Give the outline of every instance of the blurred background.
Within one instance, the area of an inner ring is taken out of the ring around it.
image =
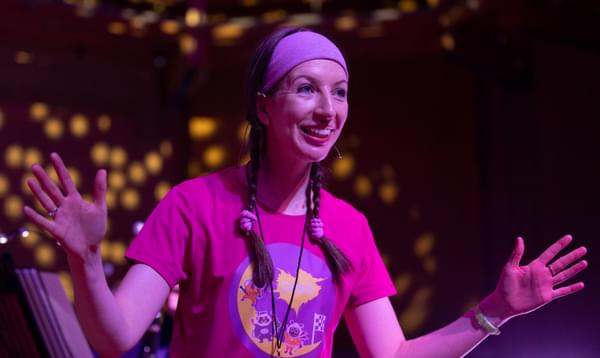
[[[399,292],[392,300],[407,337],[415,337],[451,322],[493,289],[500,270],[512,250],[516,235],[524,235],[526,244],[525,263],[537,256],[546,246],[568,232],[589,249],[590,268],[580,276],[587,284],[585,291],[506,324],[500,337],[491,337],[469,356],[476,357],[600,357],[597,323],[600,312],[598,223],[600,219],[600,151],[598,147],[600,76],[600,2],[589,0],[66,0],[4,0],[0,12],[0,249],[12,254],[18,266],[35,266],[58,273],[68,294],[72,295],[71,279],[61,249],[25,221],[21,207],[34,201],[24,183],[34,162],[49,167],[49,152],[61,153],[81,191],[90,198],[95,170],[109,169],[109,231],[101,247],[109,284],[116,285],[128,267],[123,255],[136,230],[164,194],[180,181],[247,160],[243,147],[246,126],[243,120],[242,86],[245,67],[258,41],[281,25],[305,26],[331,37],[347,56],[351,72],[349,121],[338,145],[344,158],[328,162],[331,172],[328,189],[367,214],[383,257]],[[357,357],[345,326],[336,332],[335,357]]]

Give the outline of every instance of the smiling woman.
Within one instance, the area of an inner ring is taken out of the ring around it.
[[[582,290],[583,282],[556,287],[586,268],[587,262],[580,259],[587,251],[582,246],[561,257],[556,257],[573,239],[567,234],[527,265],[520,265],[525,243],[518,237],[513,253],[503,270],[496,289],[473,309],[438,331],[407,341],[388,298],[396,292],[378,251],[366,218],[352,206],[322,189],[320,162],[330,153],[344,126],[348,113],[347,97],[349,76],[346,63],[339,49],[325,36],[302,29],[283,29],[267,37],[258,48],[249,69],[246,87],[248,120],[250,124],[250,162],[242,167],[229,168],[181,183],[169,191],[145,223],[125,255],[134,263],[114,295],[109,289],[103,274],[99,247],[106,230],[106,171],[100,170],[96,176],[94,203],[83,200],[59,155],[50,155],[61,182],[57,186],[38,164],[31,169],[37,180],[28,180],[29,187],[49,216],[43,216],[28,207],[24,210],[31,220],[52,234],[66,251],[73,279],[77,312],[88,339],[103,356],[114,356],[125,351],[138,341],[173,288],[179,283],[180,294],[170,356],[285,357],[331,357],[334,331],[344,316],[360,355],[371,357],[456,357],[466,354],[490,334],[498,334],[500,326],[513,317],[530,312],[555,299]]]

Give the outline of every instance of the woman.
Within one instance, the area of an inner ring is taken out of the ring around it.
[[[572,239],[569,235],[561,238],[527,266],[519,266],[524,249],[523,239],[518,238],[513,254],[504,268],[495,291],[472,310],[440,330],[412,340],[405,339],[388,297],[396,292],[379,256],[365,217],[343,201],[322,190],[319,162],[328,155],[346,122],[348,107],[347,98],[349,74],[343,57],[335,45],[321,35],[300,29],[284,29],[269,36],[258,48],[249,69],[247,87],[251,161],[247,166],[227,169],[205,177],[189,180],[175,187],[154,210],[126,255],[134,263],[114,295],[109,289],[102,270],[99,243],[106,230],[106,171],[96,173],[94,203],[83,202],[58,154],[50,155],[63,188],[54,185],[40,166],[32,167],[36,179],[27,183],[50,217],[44,217],[28,207],[24,211],[31,220],[52,234],[65,249],[74,281],[76,310],[89,341],[102,355],[113,356],[127,350],[140,338],[167,297],[170,289],[179,282],[180,294],[171,352],[174,357],[203,356],[289,356],[330,357],[333,333],[343,314],[360,355],[379,357],[454,357],[464,355],[509,319],[531,311],[559,297],[582,290],[583,282],[554,288],[584,269],[588,264],[580,258],[587,252],[583,246],[551,262]]]

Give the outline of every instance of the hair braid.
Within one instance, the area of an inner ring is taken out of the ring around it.
[[[333,277],[336,282],[340,280],[342,275],[350,271],[352,267],[351,263],[345,254],[330,240],[324,236],[316,240],[324,254],[331,270],[333,274]],[[310,207],[311,199],[310,193],[312,190],[312,209],[311,214],[313,218],[319,218],[320,212],[320,192],[322,184],[322,169],[319,162],[314,162],[311,167],[309,185],[311,190],[307,190],[307,206]]]
[[[272,281],[274,276],[274,272],[272,260],[262,239],[258,236],[254,230],[249,230],[247,235],[250,254],[250,258],[253,264],[253,274],[252,279],[255,286],[259,287],[263,287]],[[260,126],[253,126],[250,133],[252,143],[250,152],[251,158],[247,171],[248,195],[248,211],[253,212],[256,210],[258,176],[260,152],[262,147],[261,142]]]

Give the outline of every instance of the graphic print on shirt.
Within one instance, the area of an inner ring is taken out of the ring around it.
[[[298,281],[286,327],[282,327],[285,314],[291,299],[300,247],[292,244],[280,243],[267,245],[273,261],[275,271],[273,285],[276,313],[273,315],[270,287],[258,288],[252,283],[252,268],[247,257],[242,262],[235,273],[229,295],[229,303],[236,334],[248,349],[257,357],[270,357],[272,352],[277,355],[275,348],[274,326],[278,333],[283,332],[280,352],[282,357],[318,357],[321,352],[326,329],[333,311],[336,295],[335,287],[332,281],[332,275],[324,260],[305,249],[298,277]]]

